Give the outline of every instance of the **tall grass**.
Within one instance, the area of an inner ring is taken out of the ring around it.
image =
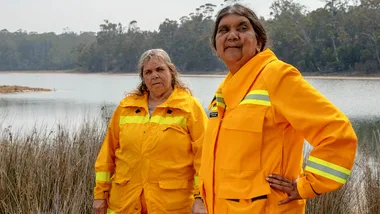
[[[376,214],[380,213],[380,130],[378,127],[379,121],[372,121],[368,122],[360,122],[353,123],[359,139],[358,153],[355,160],[355,164],[348,182],[339,190],[316,197],[316,198],[307,200],[307,209],[306,213],[311,214]]]
[[[0,214],[7,214],[70,213],[92,213],[92,193],[94,185],[94,163],[106,130],[106,123],[102,121],[85,121],[75,133],[66,126],[58,126],[56,130],[50,131],[46,128],[39,128],[25,134],[14,132],[10,127],[0,130]],[[379,168],[380,156],[380,132],[378,128],[372,126],[373,130],[358,138],[360,139],[357,159],[350,179],[346,185],[340,190],[322,195],[307,202],[307,213],[314,214],[339,214],[362,213],[367,214],[380,213],[380,172]]]
[[[71,132],[59,125],[55,131],[48,132],[46,130],[33,130],[31,133],[24,135],[13,133],[11,129],[7,128],[0,132],[0,213],[8,214],[15,213],[26,214],[31,213],[35,214],[42,213],[91,213],[92,197],[92,192],[94,184],[94,162],[103,138],[105,131],[104,122],[100,121],[84,122],[77,132]]]

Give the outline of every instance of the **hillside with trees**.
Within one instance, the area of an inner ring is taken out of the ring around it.
[[[174,62],[183,73],[213,73],[225,71],[226,67],[215,55],[210,46],[210,36],[215,19],[216,12],[221,7],[211,4],[206,4],[199,7],[192,13],[177,20],[167,19],[159,25],[158,31],[147,31],[141,30],[137,22],[133,20],[125,25],[106,20],[100,24],[99,32],[84,32],[78,33],[67,31],[61,34],[28,32],[20,30],[15,32],[9,32],[5,29],[0,31],[0,71],[25,70],[63,70],[74,69],[80,72],[120,72],[124,73],[135,72],[138,58],[143,51],[152,48],[163,48],[170,54]],[[294,65],[303,72],[318,74],[334,73],[364,75],[380,74],[380,0],[322,0],[326,6],[312,11],[307,11],[305,6],[297,3],[292,0],[276,0],[271,6],[271,18],[260,17],[269,34],[269,47],[277,54],[279,58]],[[235,0],[228,0],[222,4],[239,2]]]

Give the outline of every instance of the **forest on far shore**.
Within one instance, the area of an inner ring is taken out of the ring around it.
[[[185,15],[178,20],[167,19],[159,25],[158,31],[145,31],[140,29],[138,22],[133,20],[125,25],[105,20],[100,25],[99,32],[84,32],[76,33],[66,29],[61,35],[51,32],[39,33],[20,30],[12,33],[5,29],[0,31],[0,71],[47,70],[75,70],[79,72],[114,72],[127,73],[136,72],[136,67],[139,56],[146,50],[152,48],[162,48],[168,52],[176,65],[182,73],[192,74],[203,73],[214,73],[226,71],[226,67],[215,55],[210,46],[210,37],[216,13],[221,8],[211,4],[206,4],[198,7],[190,15]],[[326,6],[310,11],[305,10],[305,6],[290,0],[276,0],[271,6],[271,17],[266,19],[261,17],[262,22],[266,28],[269,38],[269,46],[277,55],[281,59],[297,67],[300,71],[320,75],[331,73],[346,75],[353,73],[363,76],[367,75],[380,74],[380,0],[323,0]],[[220,3],[226,4],[240,1],[234,0],[228,0]]]

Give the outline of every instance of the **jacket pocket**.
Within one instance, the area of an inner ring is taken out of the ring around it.
[[[219,182],[217,193],[217,198],[224,200],[227,206],[227,213],[233,212],[234,213],[248,214],[255,213],[268,213],[268,196],[271,190],[269,184],[262,178],[260,173],[260,175],[255,178],[251,180],[239,180],[223,181]]]
[[[170,125],[160,125],[159,129],[161,130],[160,132],[155,134],[155,139],[153,140],[154,148],[152,145],[152,150],[153,158],[158,160],[173,161],[181,163],[187,161],[188,156],[192,149],[191,138],[185,129],[178,125],[172,124]]]
[[[164,132],[175,132],[183,134],[188,134],[187,129],[184,128],[184,127],[177,125],[172,124],[170,125],[161,125],[161,130]]]
[[[265,116],[269,107],[243,105],[238,107],[230,112],[228,116],[223,120],[219,136],[219,144],[218,148],[219,152],[223,157],[221,160],[221,168],[226,169],[251,170],[261,170],[261,152],[263,140],[263,132]]]
[[[109,199],[110,203],[121,207],[116,207],[119,209],[127,203],[132,203],[131,199],[128,197],[130,197],[127,184],[128,184],[130,179],[125,177],[113,176],[111,180],[112,180],[112,187],[111,187]]]
[[[260,106],[259,107],[255,106],[241,105],[243,106],[239,106],[230,113],[229,116],[225,117],[224,120],[222,127],[223,128],[240,131],[251,132],[262,132],[264,119],[266,112],[268,109],[268,107],[264,107]]]
[[[269,212],[269,204],[266,195],[265,195],[252,199],[245,199],[238,201],[226,200],[226,205],[227,209],[226,213],[230,213],[249,214],[257,213],[260,214],[267,214],[272,213],[274,212]]]
[[[245,199],[250,200],[260,196],[266,195],[270,194],[271,190],[270,186],[261,172],[257,176],[250,180],[225,180],[219,181],[217,192],[217,198],[226,199]]]
[[[174,181],[159,181],[159,187],[162,189],[170,190],[179,189],[184,189],[188,188],[188,185],[189,181],[187,180],[176,180]]]
[[[188,180],[164,180],[158,182],[159,186],[161,190],[161,193],[159,193],[160,197],[160,199],[162,202],[166,211],[178,211],[176,212],[188,211],[190,212],[191,205],[192,203],[191,196],[193,188],[192,186],[189,186],[189,183],[193,183]]]

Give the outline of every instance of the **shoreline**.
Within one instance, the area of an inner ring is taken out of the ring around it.
[[[25,86],[13,85],[0,85],[0,94],[13,94],[20,93],[37,92],[51,92],[54,90],[43,88],[29,87]]]
[[[120,73],[100,72],[96,72],[92,73],[86,72],[79,72],[71,70],[63,70],[53,71],[55,70],[50,71],[46,70],[48,71],[0,71],[0,75],[3,74],[65,74],[88,75],[102,75],[129,76],[138,76],[138,74],[134,73]],[[334,75],[316,75],[302,74],[302,76],[306,79],[319,79],[342,80],[380,80],[380,74],[377,75],[379,76],[356,76]],[[182,77],[200,77],[211,78],[218,77],[223,78],[228,73],[226,72],[222,72],[218,73],[213,73],[209,74],[205,73],[193,74],[186,74],[180,73],[181,78]]]

